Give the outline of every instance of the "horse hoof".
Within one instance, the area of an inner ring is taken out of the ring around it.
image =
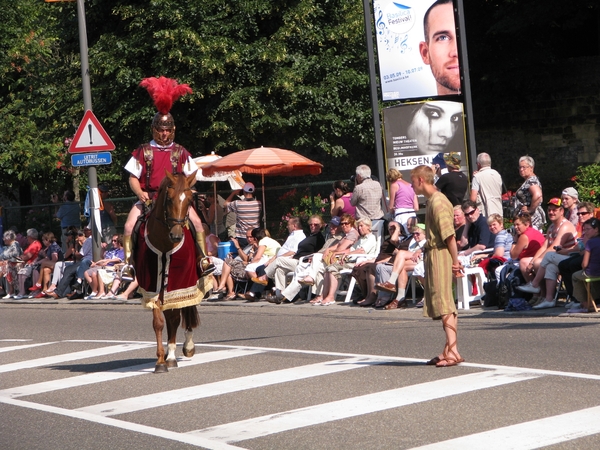
[[[165,361],[168,368],[177,368],[178,366],[177,360],[175,359],[169,359]]]
[[[194,356],[195,352],[195,346],[194,346],[190,349],[186,349],[185,346],[182,350],[184,356],[186,357],[190,357]]]
[[[168,368],[166,363],[165,365],[164,363],[162,364],[156,364],[154,373],[166,373],[168,372]]]

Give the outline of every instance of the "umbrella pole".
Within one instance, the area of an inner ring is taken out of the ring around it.
[[[216,185],[216,182],[213,182],[214,194],[214,199],[215,215],[214,219],[215,229],[215,235],[217,236],[219,235],[218,230],[218,209],[220,206],[218,201]]]
[[[263,222],[265,229],[267,228],[266,217],[265,197],[264,175],[264,173],[263,172],[262,177],[262,187],[263,207]]]

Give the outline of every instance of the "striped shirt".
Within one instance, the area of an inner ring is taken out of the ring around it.
[[[261,202],[255,199],[250,200],[237,200],[228,204],[227,211],[236,213],[236,237],[246,238],[246,234],[247,230],[251,230],[260,227]]]

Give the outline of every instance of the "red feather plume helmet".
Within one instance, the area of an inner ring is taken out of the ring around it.
[[[174,139],[175,126],[173,117],[170,113],[173,103],[182,96],[187,94],[191,94],[192,90],[188,84],[180,84],[175,80],[161,76],[160,78],[152,77],[143,79],[140,85],[146,89],[150,95],[158,111],[152,122],[152,129],[154,140],[160,145],[170,145]],[[172,132],[167,139],[160,138],[159,130],[172,130]]]

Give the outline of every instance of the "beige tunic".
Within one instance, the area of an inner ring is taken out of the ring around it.
[[[423,312],[424,316],[438,319],[443,315],[456,313],[452,285],[452,258],[445,241],[449,236],[453,236],[455,232],[453,222],[453,207],[449,200],[441,192],[437,192],[427,201],[426,212],[426,241],[427,239],[425,258],[425,302]]]

